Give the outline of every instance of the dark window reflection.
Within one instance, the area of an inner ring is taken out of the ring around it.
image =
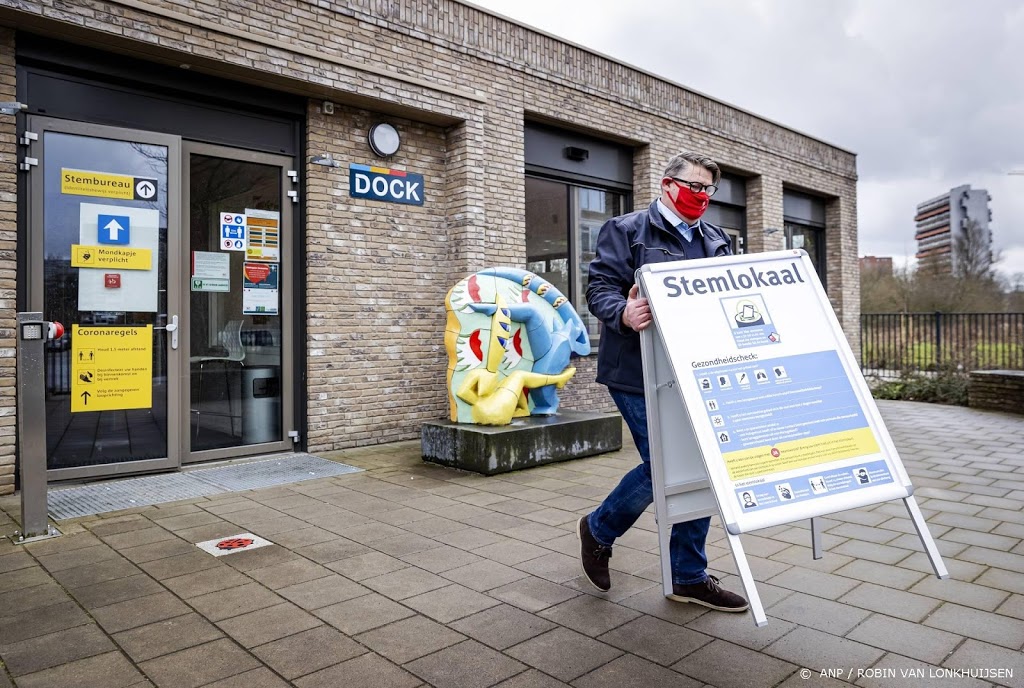
[[[69,332],[60,341],[48,343],[46,358],[47,460],[49,469],[167,457],[167,395],[166,336],[163,331],[154,331],[152,408],[142,409],[71,413],[70,355],[73,344],[72,325],[163,325],[167,306],[167,147],[54,132],[44,132],[42,170],[44,175],[43,220],[44,318],[62,321]],[[82,243],[83,204],[157,210],[159,215],[156,312],[141,312],[118,310],[80,310],[80,268],[71,267],[71,245]],[[152,201],[128,200],[61,193],[61,178],[63,169],[81,170],[157,179],[158,193]]]
[[[242,215],[248,210],[262,211],[271,224],[276,215],[280,250],[281,241],[281,171],[279,167],[201,155],[190,155],[189,236],[191,255],[226,264],[231,288],[227,291],[190,291],[190,408],[193,451],[242,446],[282,440],[281,367],[282,360],[281,297],[284,275],[280,274],[280,263],[247,261],[246,251],[222,250],[221,215]],[[278,279],[277,294],[245,292],[243,277],[247,273],[265,287],[268,279]],[[257,305],[277,312],[264,315],[252,313]]]

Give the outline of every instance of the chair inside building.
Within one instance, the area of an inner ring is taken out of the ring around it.
[[[239,434],[235,429],[235,421],[241,419],[240,373],[245,364],[246,350],[242,342],[243,319],[227,321],[218,338],[219,346],[201,354],[190,357],[191,369],[197,377],[197,392],[193,399],[191,411],[195,418],[194,427],[194,437],[197,442],[204,423],[204,416],[228,419],[226,430],[217,426],[221,432],[235,436]],[[205,422],[209,425],[215,421],[208,418]]]

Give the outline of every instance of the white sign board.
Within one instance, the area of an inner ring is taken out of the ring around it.
[[[747,567],[736,536],[744,532],[895,499],[905,499],[913,517],[912,486],[808,256],[802,249],[649,265],[638,271],[638,283],[650,302],[655,324],[643,336],[644,367],[657,507],[674,523],[701,516],[717,505],[742,573]],[[935,550],[933,564],[941,577],[946,572]],[[922,540],[932,541],[921,519]],[[756,621],[761,605],[751,599]]]
[[[230,276],[230,255],[216,252],[192,251],[192,276],[202,278],[213,278],[228,279]]]
[[[160,221],[160,210],[87,203],[81,203],[80,208],[80,222],[79,245],[106,247],[118,250],[141,249],[151,251],[151,268],[147,270],[137,269],[121,269],[115,266],[99,267],[79,267],[78,310],[83,311],[115,311],[158,312],[159,225]],[[98,225],[101,215],[104,219],[104,228]]]
[[[191,292],[230,292],[230,254],[215,252],[192,251],[192,260]]]

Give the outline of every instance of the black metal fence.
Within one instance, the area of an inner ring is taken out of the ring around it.
[[[883,370],[907,372],[951,369],[964,371],[1005,369],[1024,370],[1024,313],[934,313],[861,314],[861,342],[862,368],[866,370]]]
[[[67,338],[53,342],[46,342],[44,351],[45,361],[46,392],[49,395],[70,393],[70,352],[66,347]]]

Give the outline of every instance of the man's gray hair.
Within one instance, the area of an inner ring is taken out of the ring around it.
[[[673,157],[669,162],[664,173],[664,177],[676,177],[688,169],[690,165],[694,165],[705,168],[712,174],[713,184],[717,185],[721,176],[721,171],[718,165],[711,158],[687,151],[683,151]]]

